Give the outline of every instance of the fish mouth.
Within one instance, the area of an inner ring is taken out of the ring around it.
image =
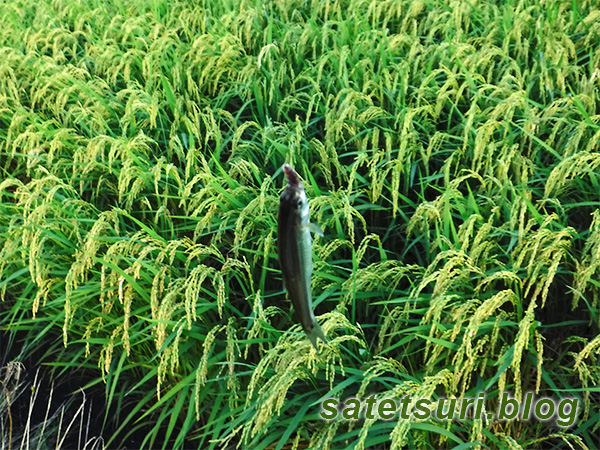
[[[282,169],[287,178],[288,184],[289,185],[294,187],[298,189],[303,189],[303,185],[294,169],[288,164],[287,163],[282,166]]]

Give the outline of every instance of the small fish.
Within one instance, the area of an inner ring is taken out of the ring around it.
[[[289,164],[284,164],[282,169],[287,178],[287,184],[285,190],[280,198],[280,206],[278,216],[278,232],[277,241],[279,258],[283,276],[284,288],[288,293],[293,304],[296,316],[313,346],[317,349],[317,339],[319,338],[327,345],[327,340],[321,328],[317,322],[312,307],[311,283],[312,265],[312,243],[311,232],[323,235],[320,228],[309,221],[309,208],[304,187],[297,174]]]

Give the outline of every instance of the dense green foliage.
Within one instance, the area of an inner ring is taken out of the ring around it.
[[[49,366],[55,383],[106,394],[102,414],[106,449],[134,440],[140,448],[377,448],[596,448],[600,418],[600,329],[600,8],[595,1],[338,0],[216,1],[150,0],[18,0],[0,3],[0,321],[3,352],[25,361],[31,354]],[[557,399],[572,395],[581,401],[577,423],[567,430],[550,421],[455,420],[325,421],[319,417],[320,402],[327,397],[474,397],[485,391],[490,411],[506,391],[520,399],[527,391]],[[314,242],[313,291],[316,313],[330,344],[316,353],[293,318],[282,288],[276,252],[276,220],[284,161],[290,163],[304,180],[314,221],[326,232]],[[7,419],[2,418],[2,437],[7,437]],[[14,422],[13,439],[22,427]]]

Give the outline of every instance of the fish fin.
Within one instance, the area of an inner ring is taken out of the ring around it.
[[[324,234],[320,227],[317,224],[310,222],[307,224],[309,231],[310,231],[315,234],[317,234],[322,237],[324,236]]]
[[[328,345],[328,342],[325,336],[323,331],[318,323],[315,320],[315,324],[313,328],[307,335],[312,344],[317,351],[318,351],[317,342],[318,339],[320,339],[325,343],[323,344]]]

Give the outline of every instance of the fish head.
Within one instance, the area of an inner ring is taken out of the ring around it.
[[[282,169],[287,178],[287,185],[280,199],[281,207],[287,209],[289,213],[296,215],[301,221],[308,220],[309,208],[307,199],[303,184],[294,170],[289,164],[284,164]]]

